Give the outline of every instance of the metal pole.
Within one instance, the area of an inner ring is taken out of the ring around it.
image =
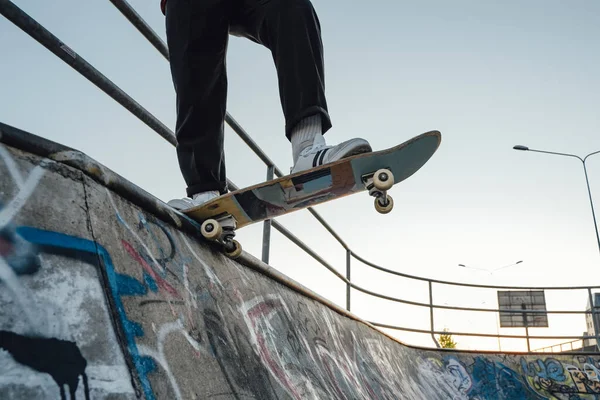
[[[126,0],[109,0],[130,22],[168,61],[169,58],[169,52],[167,46]]]
[[[434,334],[435,329],[434,326],[434,316],[433,301],[432,286],[432,282],[428,281],[429,293],[429,297],[430,319],[430,328],[431,336],[437,348],[441,347]]]
[[[263,232],[262,255],[262,260],[265,264],[269,264],[270,247],[271,225],[271,219],[266,219],[263,224]],[[274,165],[269,165],[267,169],[267,176],[266,180],[269,181],[273,179],[274,175]]]
[[[594,223],[595,232],[597,240],[598,247],[599,253],[600,251],[600,236],[598,232],[598,229],[595,214],[592,197],[589,182],[585,160],[582,160],[586,182],[589,197],[592,214]],[[586,158],[587,160],[587,155]]]
[[[173,132],[126,93],[86,61],[78,54],[9,0],[0,0],[0,13],[10,21],[82,75],[111,97],[170,143],[176,146],[177,141]]]
[[[598,328],[598,323],[596,313],[596,309],[591,289],[592,288],[588,288],[588,293],[590,305],[591,314],[593,327],[594,329],[594,335],[596,338],[596,346],[600,351],[600,338]],[[582,347],[585,347],[585,339],[584,342],[584,346]]]
[[[349,312],[351,309],[351,284],[350,286],[351,279],[351,252],[348,248],[348,250],[346,250],[346,278],[348,282],[346,284],[346,308]]]
[[[528,326],[528,322],[527,313],[525,312],[523,312],[523,317],[525,328],[526,335],[527,345],[528,352],[531,352],[530,345],[529,330]],[[526,310],[526,306],[524,303],[520,306],[522,310]]]
[[[498,335],[497,337],[499,349],[499,351],[502,351],[501,346],[501,340],[499,332],[499,316],[500,314],[498,310],[498,314],[496,319],[497,335]]]

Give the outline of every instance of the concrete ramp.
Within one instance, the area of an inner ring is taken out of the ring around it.
[[[482,354],[451,351],[431,351],[405,346],[297,284],[245,253],[238,261],[228,259],[199,238],[197,225],[169,209],[164,204],[83,154],[0,123],[0,355],[0,399],[426,399],[596,399],[600,391],[600,358],[589,355]]]

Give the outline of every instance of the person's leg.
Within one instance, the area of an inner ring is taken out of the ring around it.
[[[326,163],[351,155],[372,150],[364,139],[352,139],[337,146],[326,146],[322,135],[332,127],[325,95],[323,44],[319,19],[310,0],[240,0],[244,5],[240,12],[236,14],[235,19],[241,26],[232,28],[232,34],[243,36],[263,45],[271,50],[278,76],[280,98],[286,122],[285,134],[292,144],[292,154],[295,165],[292,171],[294,172]]]
[[[224,137],[224,121],[226,110],[227,82],[225,59],[228,42],[229,19],[232,5],[232,0],[205,0],[199,1],[177,0],[168,0],[166,8],[166,29],[172,77],[176,94],[176,104],[177,120],[176,124],[177,152],[181,172],[187,185],[186,194],[191,198],[199,193],[212,192],[217,194],[226,192],[226,173],[223,147]],[[171,205],[182,209],[186,204],[177,204],[175,200]]]

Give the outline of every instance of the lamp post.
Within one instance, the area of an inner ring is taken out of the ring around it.
[[[521,145],[515,145],[512,149],[523,151],[529,151],[548,154],[563,156],[572,157],[576,158],[582,162],[585,176],[588,193],[589,197],[593,220],[594,224],[598,247],[600,253],[600,236],[598,230],[595,214],[592,198],[586,166],[586,162],[589,157],[595,154],[600,153],[600,150],[591,153],[582,158],[576,155],[571,154],[554,152],[546,151],[531,149],[529,147]]]
[[[477,270],[485,271],[491,273],[489,274],[493,274],[493,272],[509,267],[519,264],[523,262],[522,260],[516,262],[502,266],[493,270],[489,270],[480,268],[471,267],[464,264],[458,264],[459,268],[460,267]]]

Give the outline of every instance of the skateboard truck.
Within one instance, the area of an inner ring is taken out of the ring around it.
[[[365,175],[362,177],[369,194],[375,198],[374,204],[377,211],[382,214],[388,214],[393,208],[393,200],[391,196],[386,193],[394,184],[394,177],[390,169],[378,169],[374,174]]]
[[[201,226],[201,232],[204,237],[209,240],[221,243],[225,250],[225,254],[231,258],[236,258],[242,253],[242,247],[238,241],[234,240],[235,234],[236,222],[234,217],[228,214],[218,218],[205,220]]]

